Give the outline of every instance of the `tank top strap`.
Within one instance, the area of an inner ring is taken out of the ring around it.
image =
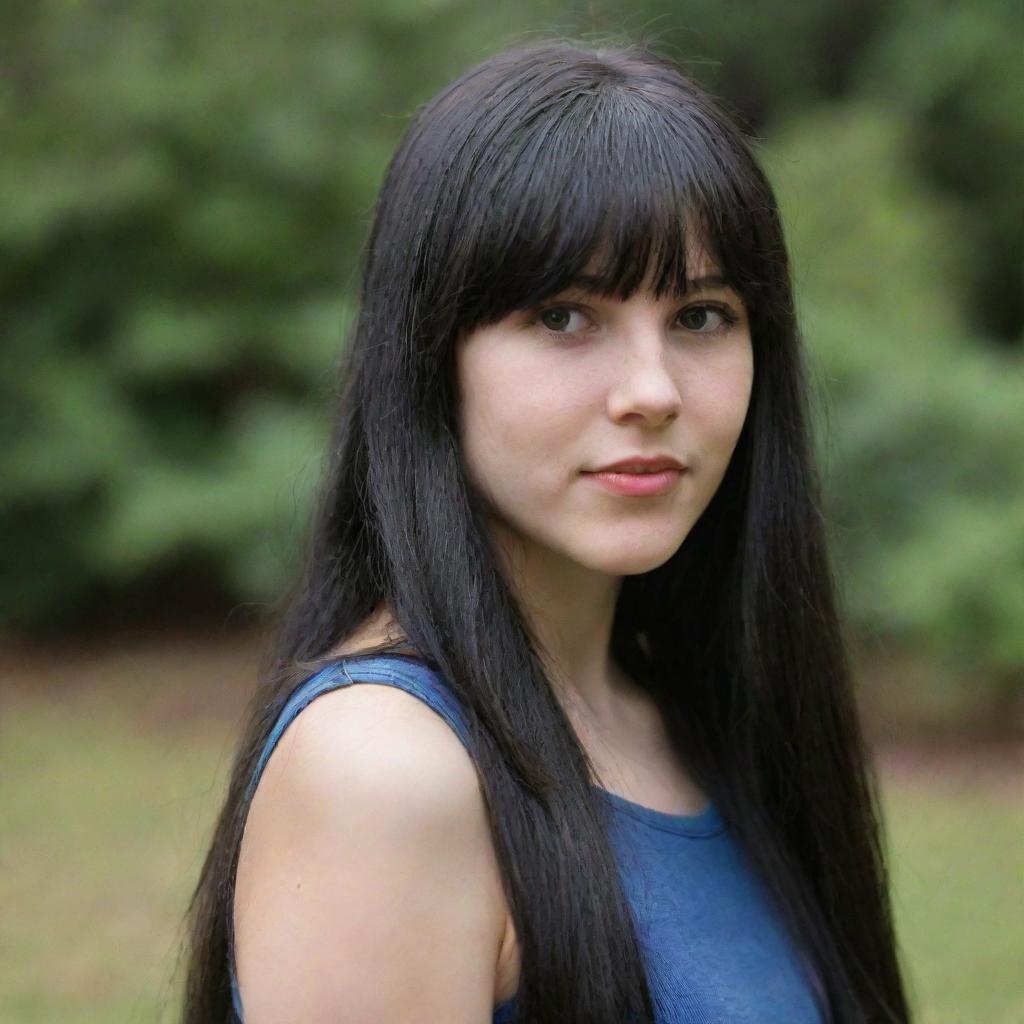
[[[247,799],[251,799],[265,766],[284,732],[301,711],[316,698],[335,689],[360,682],[385,684],[402,689],[419,698],[448,722],[466,748],[472,752],[469,730],[463,711],[441,675],[419,660],[398,655],[355,655],[337,659],[299,684],[286,702],[268,736],[247,791]]]

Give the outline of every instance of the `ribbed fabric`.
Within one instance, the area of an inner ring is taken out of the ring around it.
[[[597,787],[610,808],[609,833],[644,955],[658,1024],[823,1024],[811,990],[819,985],[788,938],[770,902],[713,802],[697,815],[671,815],[648,808]],[[247,791],[250,800],[266,763],[285,729],[310,702],[325,692],[360,681],[393,685],[420,698],[446,720],[472,754],[467,724],[455,698],[440,675],[416,659],[399,654],[341,658],[303,682],[292,694],[271,731]],[[493,1024],[514,1024],[517,1015],[514,996],[494,1008]],[[239,1024],[245,1024],[233,962],[229,965],[234,1005]]]

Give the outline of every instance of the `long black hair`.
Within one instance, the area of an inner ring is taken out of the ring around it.
[[[657,293],[686,290],[688,233],[694,230],[748,307],[755,369],[747,418],[719,490],[676,553],[655,570],[624,578],[613,626],[611,654],[656,700],[677,751],[700,786],[713,799],[760,874],[820,982],[823,1015],[837,1024],[909,1021],[891,918],[877,782],[864,747],[845,654],[809,437],[807,385],[783,235],[774,194],[736,120],[674,63],[640,45],[590,48],[562,40],[497,54],[461,76],[418,110],[386,172],[364,255],[359,310],[341,363],[332,441],[301,566],[281,607],[274,648],[266,659],[209,851],[191,903],[184,1022],[208,1024],[232,1020],[229,983],[234,879],[246,812],[245,790],[274,721],[294,688],[383,601],[424,660],[442,674],[466,712],[522,961],[517,1018],[524,1024],[652,1022],[654,1004],[588,759],[553,691],[538,646],[487,534],[484,502],[469,480],[460,447],[453,350],[459,334],[556,295],[586,269],[600,293],[625,299],[648,279]]]

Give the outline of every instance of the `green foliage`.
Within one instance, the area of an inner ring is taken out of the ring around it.
[[[920,0],[903,0],[892,8],[887,26],[859,67],[855,87],[868,102],[900,114],[906,123],[911,150],[929,178],[969,214],[975,260],[965,270],[970,299],[986,332],[1020,344],[1024,304],[1021,273],[1024,253],[1024,191],[1020,186],[1020,169],[1024,162],[1024,129],[1019,112],[1024,108],[1024,77],[1021,73],[1020,42],[1024,35],[1024,5],[1003,0],[982,0],[969,6]]]
[[[923,647],[961,665],[990,670],[992,680],[1024,669],[1024,500],[1024,418],[1019,414],[1024,387],[1024,354],[987,344],[978,336],[966,300],[964,267],[971,250],[961,242],[961,221],[914,172],[901,117],[867,105],[833,106],[806,114],[777,135],[767,159],[783,205],[800,293],[802,321],[821,395],[821,457],[826,467],[830,515],[853,619],[861,629]]]

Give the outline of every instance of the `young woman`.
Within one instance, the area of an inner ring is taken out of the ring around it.
[[[184,1021],[249,1023],[530,1024],[904,1022],[909,1019],[892,929],[875,778],[865,755],[842,644],[808,438],[806,389],[783,236],[772,191],[739,129],[680,69],[640,47],[593,50],[560,41],[497,55],[460,77],[417,112],[385,176],[365,257],[360,308],[343,364],[335,433],[302,573],[289,599],[193,902]]]

